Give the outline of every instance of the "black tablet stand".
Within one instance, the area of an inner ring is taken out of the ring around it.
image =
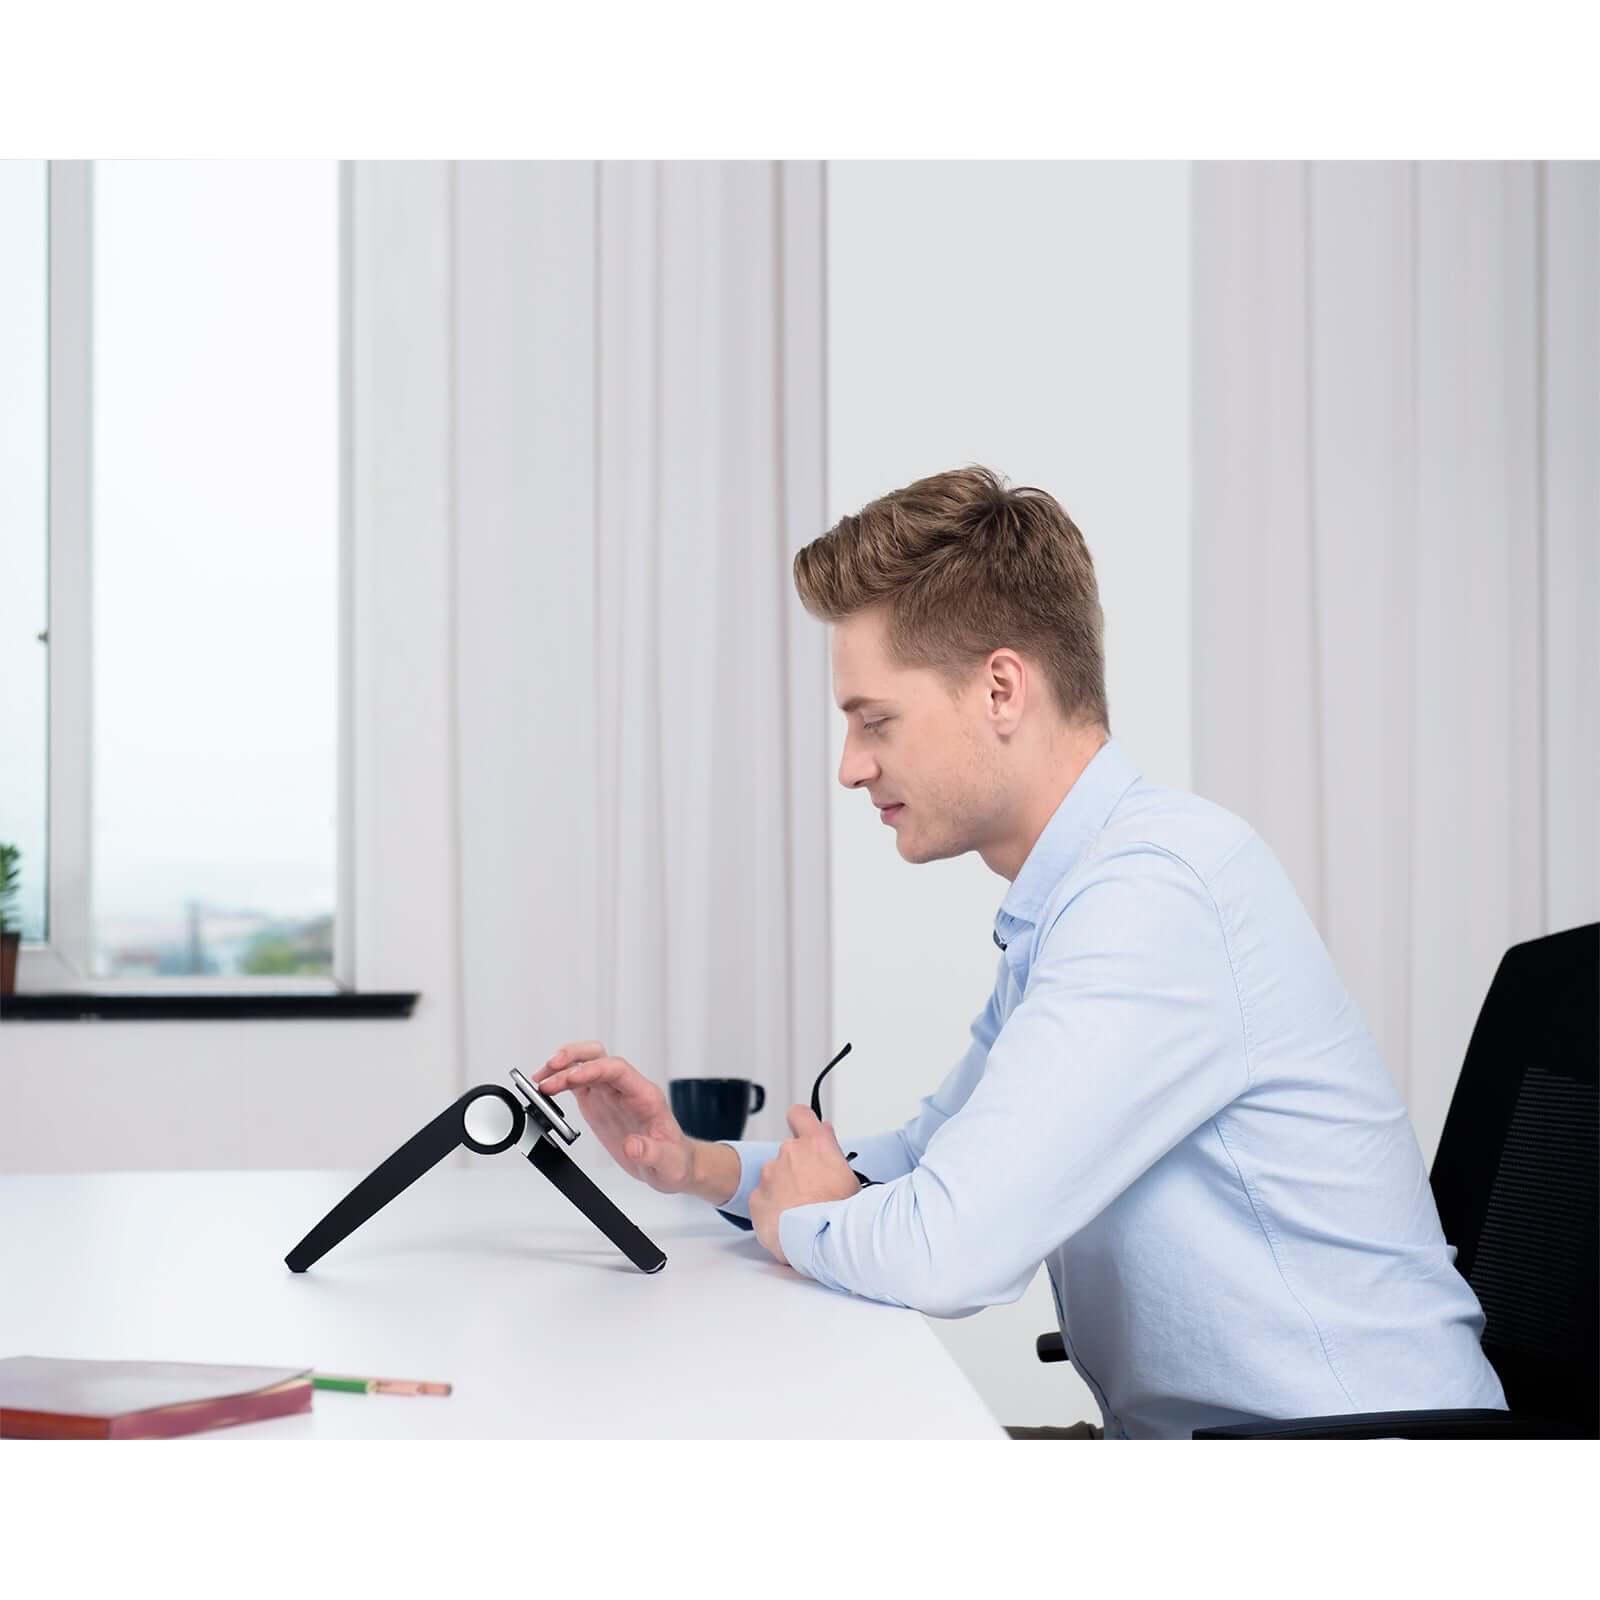
[[[533,1136],[525,1152],[528,1161],[597,1227],[641,1271],[652,1274],[664,1266],[667,1256],[604,1195],[568,1156],[558,1140],[570,1146],[579,1136],[554,1103],[514,1068],[510,1075],[527,1106],[508,1090],[492,1084],[472,1088],[405,1143],[334,1206],[283,1259],[297,1273],[307,1269],[435,1165],[462,1145],[479,1154],[496,1155],[522,1143],[525,1132]],[[468,1124],[477,1123],[477,1137]]]

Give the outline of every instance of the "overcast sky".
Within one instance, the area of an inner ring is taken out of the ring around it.
[[[192,895],[220,904],[295,914],[332,910],[336,806],[338,346],[337,165],[332,162],[104,162],[95,165],[94,418],[95,887],[97,908],[109,915],[170,914]],[[4,379],[0,512],[5,562],[0,641],[0,840],[22,832],[42,801],[43,675],[37,661],[43,586],[42,285],[27,230],[42,244],[39,163],[8,163],[0,176],[0,223],[8,243],[0,273],[0,368]]]

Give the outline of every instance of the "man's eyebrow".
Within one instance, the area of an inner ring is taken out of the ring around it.
[[[855,696],[842,704],[839,708],[841,712],[847,714],[864,706],[878,707],[888,705],[887,701],[871,697],[861,696]]]

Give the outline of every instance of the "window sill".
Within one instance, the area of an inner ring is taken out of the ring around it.
[[[340,992],[316,994],[261,993],[162,994],[54,991],[50,993],[16,994],[0,998],[0,1021],[174,1021],[405,1019],[411,1015],[419,993]]]

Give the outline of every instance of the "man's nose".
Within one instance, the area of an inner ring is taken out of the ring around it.
[[[853,789],[871,781],[877,770],[877,765],[870,753],[863,750],[854,749],[847,739],[841,760],[838,777],[842,786]]]

